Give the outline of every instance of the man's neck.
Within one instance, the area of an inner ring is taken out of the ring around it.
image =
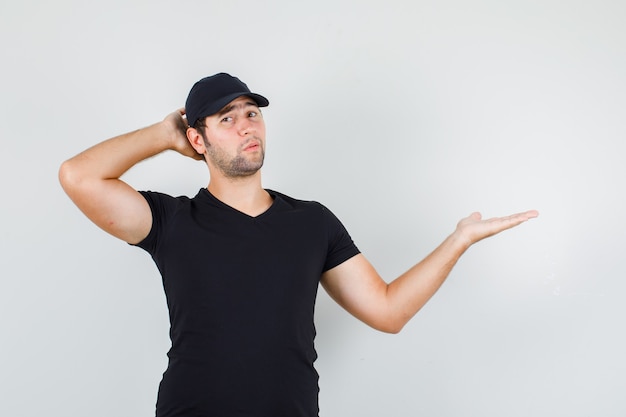
[[[212,195],[224,203],[233,208],[250,216],[255,217],[263,213],[271,206],[273,201],[271,196],[262,188],[260,171],[250,177],[238,178],[226,178],[222,176],[212,177],[207,188]]]

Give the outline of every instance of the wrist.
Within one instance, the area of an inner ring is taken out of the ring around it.
[[[155,143],[162,151],[174,149],[175,141],[174,143],[172,129],[165,120],[156,123],[149,127],[150,131],[150,137]]]
[[[463,252],[467,250],[475,242],[461,229],[457,227],[453,233],[449,237],[453,245]]]

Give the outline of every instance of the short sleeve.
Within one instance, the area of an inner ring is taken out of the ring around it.
[[[150,191],[139,191],[141,195],[145,198],[149,205],[152,213],[152,226],[148,235],[140,242],[134,245],[143,249],[152,255],[154,255],[158,249],[160,240],[168,223],[168,219],[173,215],[179,202],[177,198],[161,193]]]
[[[325,264],[323,270],[325,272],[337,266],[356,255],[360,253],[346,229],[337,217],[326,207],[322,206],[323,210],[324,222],[327,230],[328,240],[328,250]]]

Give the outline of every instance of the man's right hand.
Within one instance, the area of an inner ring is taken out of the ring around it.
[[[171,149],[176,151],[181,154],[196,160],[204,160],[203,155],[198,153],[191,145],[187,137],[188,124],[186,118],[184,118],[185,113],[185,109],[181,108],[173,112],[166,116],[162,123],[163,123],[165,127],[171,142]]]

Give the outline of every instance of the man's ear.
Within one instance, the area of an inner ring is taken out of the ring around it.
[[[205,146],[203,137],[196,128],[191,127],[186,130],[187,138],[192,147],[200,154],[204,154],[206,150],[206,146]]]

